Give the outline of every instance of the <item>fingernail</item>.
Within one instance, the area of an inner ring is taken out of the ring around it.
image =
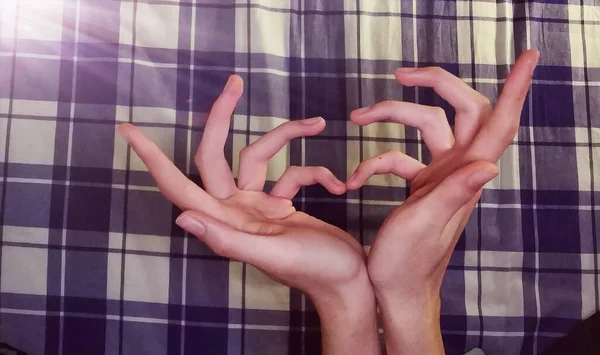
[[[312,118],[306,119],[300,121],[302,124],[311,125],[318,123],[322,120],[322,117],[316,117]]]
[[[176,224],[181,228],[193,234],[198,237],[200,237],[204,235],[206,231],[206,227],[205,223],[193,215],[183,214],[176,219]]]
[[[406,73],[410,73],[415,71],[419,68],[410,67],[407,67],[403,68],[398,68],[397,71],[398,72],[405,74]]]
[[[475,172],[468,178],[467,183],[468,186],[473,189],[479,189],[498,175],[498,169],[493,165],[488,165],[484,168],[480,169]]]
[[[354,113],[356,115],[360,115],[365,113],[371,110],[372,106],[368,106],[358,109],[354,110],[353,114]]]

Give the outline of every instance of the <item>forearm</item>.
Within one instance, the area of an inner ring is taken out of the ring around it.
[[[322,338],[322,350],[324,355],[334,355],[338,354],[351,355],[379,355],[381,351],[378,334],[376,304],[375,296],[368,278],[344,287],[340,292],[332,292],[325,295],[311,297],[321,320]]]
[[[438,295],[430,296],[408,297],[400,295],[377,293],[385,338],[386,349],[388,355],[408,355],[417,354],[440,355],[444,354],[440,325],[440,300]]]

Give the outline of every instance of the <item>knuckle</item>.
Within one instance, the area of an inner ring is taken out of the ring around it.
[[[246,146],[240,150],[240,154],[239,155],[242,160],[248,159],[252,157],[253,151],[253,149],[251,145],[247,145],[249,146]]]
[[[481,104],[476,100],[469,100],[464,106],[457,110],[458,112],[456,113],[461,113],[466,114],[470,116],[478,116],[481,111]]]
[[[318,175],[323,176],[327,176],[331,174],[331,172],[327,168],[320,166],[316,167],[315,168],[315,173]]]
[[[446,70],[439,66],[434,66],[427,68],[427,71],[432,75],[435,77],[438,77],[446,74],[447,72]]]
[[[447,122],[447,118],[446,113],[444,109],[440,107],[431,107],[430,116],[429,114],[428,120],[424,120],[424,125],[426,125],[430,127],[430,128],[439,126],[446,123]]]
[[[399,104],[397,101],[393,100],[385,100],[378,103],[373,106],[375,108],[391,108],[395,107]]]
[[[444,109],[438,106],[439,107],[433,107],[433,112],[432,110],[433,115],[432,116],[438,119],[442,119],[446,120],[446,114]]]
[[[355,170],[355,174],[361,175],[365,173],[366,169],[366,167],[369,161],[373,161],[373,159],[369,159],[362,162],[357,166]]]
[[[477,103],[477,105],[480,111],[483,113],[491,112],[491,108],[492,108],[490,99],[489,98],[485,96],[481,96],[481,97]]]
[[[295,174],[299,172],[301,169],[301,167],[297,166],[288,166],[286,169],[285,173],[291,174]]]
[[[397,150],[391,149],[389,150],[388,150],[379,156],[379,159],[384,160],[389,158],[390,159],[396,160],[401,154],[401,152]]]
[[[301,170],[301,168],[297,166],[288,166],[284,172],[281,176],[279,180],[284,179],[282,178],[297,180],[297,177]]]
[[[491,101],[488,97],[484,96],[482,98],[482,105],[487,108],[491,108]]]
[[[484,116],[490,114],[492,110],[491,102],[488,97],[482,95],[478,95],[476,99],[470,101],[466,108],[466,111],[470,112],[479,116]]]

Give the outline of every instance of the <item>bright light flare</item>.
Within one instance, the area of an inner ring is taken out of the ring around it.
[[[19,38],[39,40],[61,40],[60,36],[62,33],[62,19],[64,0],[0,0],[0,14],[2,21],[2,37],[13,37],[18,18],[18,23],[17,30]]]

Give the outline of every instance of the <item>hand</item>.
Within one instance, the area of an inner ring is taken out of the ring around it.
[[[195,160],[204,185],[204,190],[185,177],[157,147],[136,128],[129,124],[120,125],[119,131],[144,162],[164,196],[183,210],[176,223],[204,242],[217,254],[254,265],[276,280],[305,292],[313,301],[322,319],[324,352],[357,353],[377,353],[378,347],[375,320],[375,300],[366,270],[364,251],[359,243],[347,233],[336,227],[298,211],[293,206],[291,200],[301,187],[319,183],[334,194],[343,194],[347,187],[324,167],[288,167],[269,195],[263,192],[266,177],[267,161],[294,138],[319,134],[325,127],[325,121],[320,117],[299,121],[290,121],[276,128],[243,149],[240,155],[239,177],[236,185],[223,151],[230,125],[230,118],[243,91],[243,82],[239,76],[232,76],[211,110]],[[353,335],[362,344],[354,344],[347,339]]]
[[[381,227],[369,253],[368,269],[382,312],[388,352],[405,354],[420,353],[434,354],[443,352],[439,330],[439,290],[453,249],[481,193],[482,187],[499,173],[495,164],[516,134],[523,105],[539,55],[538,51],[527,51],[518,60],[506,81],[495,108],[491,108],[489,100],[458,78],[439,68],[399,69],[396,73],[397,82],[406,86],[430,86],[456,109],[456,125],[453,133],[441,108],[403,102],[387,101],[354,111],[350,119],[357,124],[365,125],[378,121],[389,120],[415,127],[420,130],[423,139],[432,154],[432,162],[428,167],[401,152],[391,151],[362,162],[347,183],[348,189],[358,189],[373,174],[392,173],[412,182],[411,195],[405,202],[389,215]],[[415,325],[426,323],[425,328],[435,327],[433,334]]]

